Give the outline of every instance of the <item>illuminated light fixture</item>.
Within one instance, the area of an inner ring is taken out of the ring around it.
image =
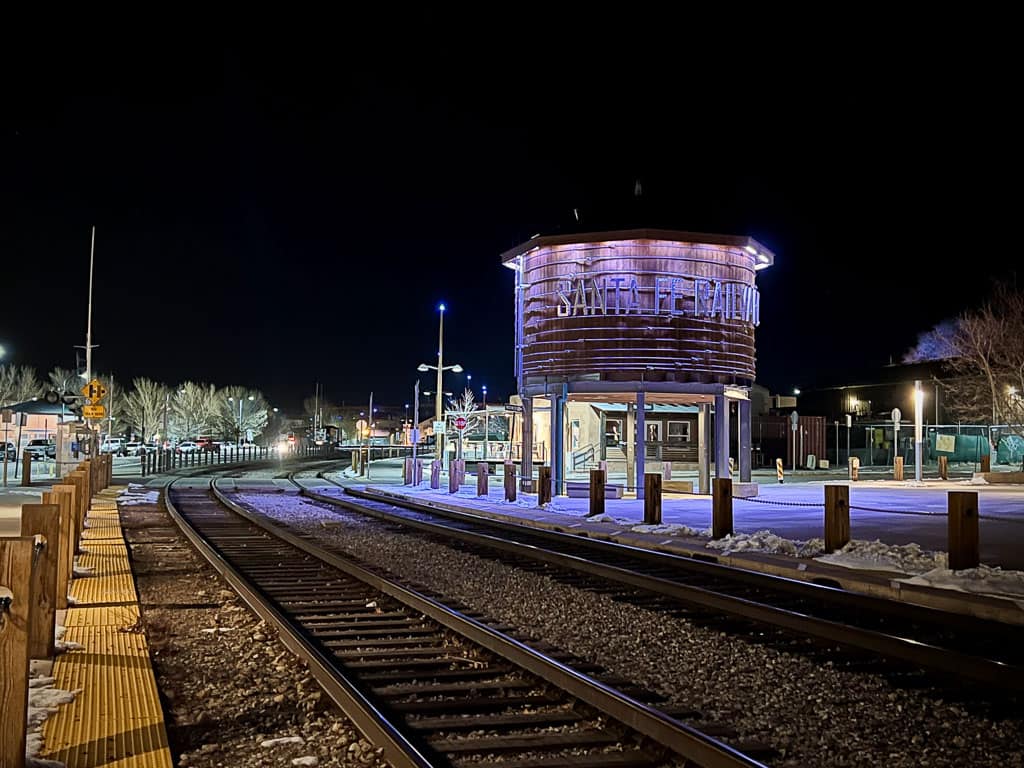
[[[769,260],[768,256],[760,252],[757,256],[759,262],[763,264],[768,264]]]
[[[746,251],[752,255],[757,255],[757,250],[753,246],[747,245],[743,247]]]
[[[1010,396],[1015,396],[1017,393],[1017,387],[1011,385],[1007,387],[1007,391]]]
[[[440,303],[438,309],[440,309],[438,310],[442,312],[446,311],[446,307],[444,303]]]
[[[794,388],[793,393],[795,396],[799,396],[801,394],[801,390],[798,388]]]

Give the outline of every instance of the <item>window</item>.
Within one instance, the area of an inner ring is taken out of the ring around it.
[[[690,421],[668,421],[668,443],[681,443],[690,441]]]
[[[646,424],[646,442],[651,443],[660,443],[662,440],[662,424],[659,420],[655,422],[650,422]]]

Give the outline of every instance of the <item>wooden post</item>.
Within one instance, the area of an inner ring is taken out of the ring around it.
[[[32,568],[32,603],[30,611],[29,654],[31,659],[44,659],[54,657],[56,595],[58,590],[58,562],[60,558],[60,518],[58,504],[23,504],[21,508],[21,536],[26,537],[43,536],[43,546]]]
[[[538,468],[538,505],[543,506],[551,501],[552,493],[551,466],[542,466]]]
[[[68,606],[67,595],[73,571],[74,545],[73,515],[75,490],[73,485],[54,485],[51,492],[43,494],[42,500],[44,504],[57,504],[59,508],[60,528],[60,550],[58,562],[56,610],[65,610]]]
[[[669,462],[663,462],[663,467],[662,476],[664,480],[669,481],[672,479],[672,462],[668,461]],[[645,492],[646,494],[646,487]]]
[[[894,480],[900,481],[904,481],[904,461],[903,457],[897,456],[894,459]]]
[[[651,473],[644,476],[645,491],[644,500],[644,523],[650,525],[660,525],[662,522],[662,476],[657,474]]]
[[[31,472],[32,462],[31,453],[27,450],[25,450],[22,457],[23,465],[21,481],[21,487],[27,487],[31,486]]]
[[[824,551],[830,553],[845,546],[850,540],[849,486],[842,484],[825,484]]]
[[[948,567],[952,570],[975,568],[979,565],[979,527],[978,492],[950,491],[948,495]]]
[[[75,487],[74,500],[74,508],[72,514],[73,540],[73,553],[76,554],[80,552],[80,539],[83,528],[84,510],[86,502],[85,495],[85,482],[83,474],[80,470],[76,470],[68,475],[66,479]]]
[[[854,456],[855,457],[849,457],[848,461],[849,471],[849,479],[852,481],[857,481],[859,474],[859,467],[860,463],[858,457]]]
[[[32,538],[0,538],[0,615],[0,681],[0,711],[3,715],[3,725],[0,729],[0,766],[20,767],[24,765],[25,757],[28,698],[29,662],[28,648],[29,636],[31,573],[34,547]]]
[[[948,480],[948,456],[938,456],[938,466],[940,478],[944,480]]]
[[[459,471],[456,460],[451,460],[449,466],[449,487],[448,492],[452,494],[456,493],[460,485],[459,478]]]
[[[402,479],[403,485],[410,485],[412,481],[412,464],[411,459],[407,458],[403,460],[403,466]]]
[[[593,469],[590,471],[589,492],[589,511],[587,516],[591,517],[604,514],[605,510],[605,486],[604,473],[599,469]]]
[[[489,464],[485,462],[478,463],[477,478],[477,497],[487,497],[489,490]]]
[[[732,480],[728,478],[713,478],[713,502],[712,539],[720,539],[733,533],[732,488]]]
[[[504,490],[505,500],[511,502],[516,501],[517,496],[515,470],[515,464],[510,460],[506,460],[503,465],[504,471]]]
[[[603,475],[604,481],[606,485],[608,481],[608,464],[607,460],[603,460],[599,462],[598,466]]]
[[[440,460],[433,460],[431,463],[431,471],[430,488],[436,490],[440,488],[441,462]]]
[[[980,471],[983,473],[987,473],[991,471],[991,458],[990,454],[986,454],[981,456],[980,461]]]

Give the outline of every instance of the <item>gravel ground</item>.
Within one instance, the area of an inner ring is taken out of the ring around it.
[[[1020,719],[993,720],[924,692],[895,688],[880,676],[842,672],[803,657],[744,642],[721,633],[557,583],[544,576],[527,573],[422,539],[385,533],[379,523],[282,494],[245,494],[236,497],[273,517],[409,579],[419,581],[494,618],[534,630],[539,637],[669,697],[674,702],[701,710],[709,720],[731,724],[745,737],[772,743],[781,753],[774,766],[1023,766],[1024,724]]]
[[[172,753],[178,766],[248,768],[301,765],[374,767],[387,765],[322,691],[303,665],[277,640],[274,632],[254,616],[186,541],[161,506],[139,504],[119,509],[131,555],[142,607],[142,629],[146,634],[163,703]]]

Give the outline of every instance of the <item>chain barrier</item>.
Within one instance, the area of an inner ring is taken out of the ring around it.
[[[1024,518],[1012,518],[994,515],[979,515],[979,520],[986,520],[1009,523],[1021,525],[1024,525]]]
[[[745,501],[752,503],[757,503],[775,506],[809,507],[820,508],[824,508],[824,503],[810,502],[775,501],[753,497],[732,496],[733,500]]]
[[[888,514],[896,514],[933,517],[936,516],[946,516],[947,512],[929,512],[889,509],[868,507],[852,504],[848,507],[852,510],[866,511],[870,512]]]

